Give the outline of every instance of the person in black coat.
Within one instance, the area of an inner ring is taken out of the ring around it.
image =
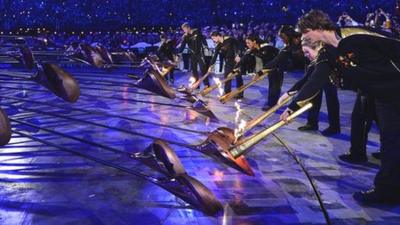
[[[277,103],[278,100],[281,93],[281,89],[283,82],[283,71],[294,69],[304,69],[307,61],[302,51],[300,37],[301,35],[295,31],[293,27],[289,25],[283,25],[280,29],[278,33],[281,38],[285,44],[285,48],[281,49],[278,55],[264,65],[264,69],[274,69],[276,70],[268,75],[269,81],[268,102],[264,105],[263,110],[266,111]]]
[[[175,45],[173,40],[168,39],[166,35],[165,34],[161,34],[160,36],[161,44],[157,51],[157,55],[158,57],[161,61],[165,61],[174,62],[175,60]],[[171,69],[169,73],[168,78],[171,83],[174,83],[174,69]]]
[[[188,23],[184,23],[181,27],[184,32],[184,34],[182,38],[182,42],[181,42],[177,52],[181,54],[187,45],[189,53],[190,54],[191,68],[193,75],[193,77],[197,80],[206,74],[207,70],[204,57],[204,46],[207,46],[207,42],[200,30],[196,29],[192,29]],[[203,81],[205,86],[209,86],[209,82],[208,78]],[[200,69],[200,75],[199,77],[198,69]]]
[[[244,74],[249,71],[257,73],[263,69],[263,65],[269,62],[275,58],[278,54],[279,50],[273,46],[263,43],[260,38],[256,35],[250,35],[246,37],[245,42],[248,49],[246,51],[241,57],[236,60],[240,69],[240,74]],[[282,71],[277,68],[271,72],[270,71],[269,77],[268,98],[268,102],[275,102],[276,92],[281,90],[278,90],[282,84],[276,78],[283,77]]]
[[[326,97],[327,107],[329,122],[329,127],[322,132],[323,135],[329,135],[334,134],[340,131],[339,99],[338,99],[337,90],[335,86],[328,82],[323,87],[316,95],[312,100],[313,106],[308,112],[307,120],[307,124],[298,128],[301,132],[302,131],[318,130],[319,115],[322,102],[322,93],[324,92]],[[305,74],[302,79],[297,82],[284,94],[281,97],[278,101],[278,105],[280,103],[289,96],[293,95],[299,91],[309,79],[314,70],[316,63],[316,59],[318,51],[321,46],[321,42],[313,43],[307,41],[302,40],[302,50],[307,58],[311,61],[307,67]],[[328,134],[326,133],[331,132]]]
[[[211,72],[213,68],[218,56],[222,56],[224,63],[224,79],[235,69],[236,65],[235,59],[240,53],[240,45],[238,40],[232,37],[228,36],[224,36],[215,31],[210,34],[212,40],[216,43],[216,47],[210,63],[209,72]],[[236,87],[238,88],[243,85],[243,80],[241,74],[236,77]],[[224,90],[224,94],[231,92],[231,81],[225,82]],[[243,98],[243,92],[236,97],[237,98]]]

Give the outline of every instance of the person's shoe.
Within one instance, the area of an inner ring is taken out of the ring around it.
[[[364,163],[368,161],[368,159],[365,155],[363,156],[355,156],[349,153],[345,154],[339,155],[339,159],[345,162],[353,164],[360,164]]]
[[[317,131],[319,129],[318,126],[307,124],[306,125],[299,127],[298,128],[299,131]]]
[[[374,188],[371,188],[370,190],[364,191],[355,192],[353,195],[353,198],[360,203],[365,204],[380,204],[384,203],[389,204],[400,204],[400,192],[394,193],[390,191],[378,191]]]
[[[381,159],[381,154],[382,156],[381,152],[375,152],[371,154],[372,156],[373,157],[379,160]]]
[[[324,136],[332,136],[338,134],[340,134],[341,130],[340,132],[340,128],[336,128],[330,127],[327,128],[320,133]]]
[[[187,88],[185,86],[181,85],[175,89],[179,92],[185,92]]]

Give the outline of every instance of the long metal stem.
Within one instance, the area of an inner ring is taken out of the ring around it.
[[[285,99],[282,103],[278,104],[275,105],[265,112],[259,116],[249,121],[241,134],[242,135],[246,134],[245,133],[253,128],[269,117],[274,113],[280,108],[291,100],[292,98],[290,95],[289,97]]]
[[[289,116],[286,121],[281,120],[275,124],[260,132],[245,139],[238,141],[234,146],[229,149],[230,152],[234,158],[237,158],[249,152],[253,146],[269,135],[276,130],[303,113],[312,107],[312,103],[307,103],[307,104]]]
[[[191,94],[194,90],[198,88],[203,81],[208,78],[211,73],[212,72],[208,72],[204,75],[189,87],[188,90],[189,94]]]
[[[240,74],[239,73],[238,71],[233,71],[229,74],[228,74],[226,78],[221,81],[220,82],[219,84],[215,84],[206,88],[199,93],[203,96],[203,97],[209,94],[209,93],[217,88],[219,88],[222,84],[227,82],[231,80],[236,76]]]
[[[233,98],[237,95],[241,93],[248,88],[254,84],[262,80],[267,76],[270,74],[268,73],[272,70],[263,70],[263,74],[261,75],[257,75],[248,83],[242,86],[231,92],[224,95],[219,98],[220,102],[224,104],[228,101]]]

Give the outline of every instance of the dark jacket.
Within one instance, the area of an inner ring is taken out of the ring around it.
[[[211,60],[211,65],[215,64],[218,55],[222,56],[225,62],[233,63],[236,56],[239,55],[240,51],[240,44],[238,40],[234,38],[230,37],[223,37],[225,38],[223,42],[218,44],[215,49],[215,51]]]
[[[293,45],[288,45],[281,49],[277,55],[277,56],[265,63],[264,66],[265,69],[270,69],[279,68],[282,70],[287,70],[289,67],[289,63],[291,63],[293,68],[304,68],[304,64],[305,65],[307,60],[304,55],[302,51],[301,46],[292,44]]]
[[[158,49],[157,54],[161,61],[170,60],[174,60],[174,41],[170,40],[165,41],[167,42],[162,43]]]
[[[310,78],[312,73],[313,73],[314,69],[315,69],[316,61],[312,61],[307,67],[305,71],[305,72],[304,76],[293,85],[287,92],[288,93],[292,92],[296,92],[300,90],[306,83]]]
[[[179,49],[178,48],[178,53],[182,53],[186,46],[187,45],[189,49],[189,54],[195,55],[198,56],[203,56],[204,52],[203,50],[203,46],[207,46],[207,42],[205,38],[202,34],[200,30],[194,28],[192,34],[190,34],[184,35]]]
[[[345,33],[339,33],[343,38],[339,43],[337,48],[332,46],[326,45],[321,49],[317,58],[317,63],[314,71],[310,76],[310,78],[302,88],[289,106],[290,109],[297,110],[306,101],[313,97],[323,86],[327,82],[331,80],[339,80],[341,84],[349,84],[346,89],[359,89],[366,93],[373,95],[378,100],[384,102],[396,101],[400,100],[398,92],[400,89],[400,41],[367,31],[357,27],[353,32],[345,29]]]
[[[237,66],[238,67],[244,66],[244,64],[249,63],[250,60],[251,62],[254,68],[255,64],[255,58],[253,57],[257,57],[261,59],[263,63],[264,64],[265,64],[273,59],[278,55],[279,51],[278,49],[272,46],[267,45],[265,46],[264,46],[259,49],[251,49],[253,50],[248,49],[241,57],[241,59]]]

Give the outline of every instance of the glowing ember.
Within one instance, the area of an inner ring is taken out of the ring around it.
[[[190,77],[189,82],[189,87],[192,87],[193,85],[196,81],[195,77]]]
[[[212,178],[213,176],[213,181],[222,181],[224,176],[224,172],[219,170],[215,170],[214,169],[213,174]]]
[[[222,84],[220,79],[217,77],[213,77],[213,79],[215,83],[218,87],[218,93],[219,91],[218,97],[221,97],[224,93],[224,89],[222,88]]]

